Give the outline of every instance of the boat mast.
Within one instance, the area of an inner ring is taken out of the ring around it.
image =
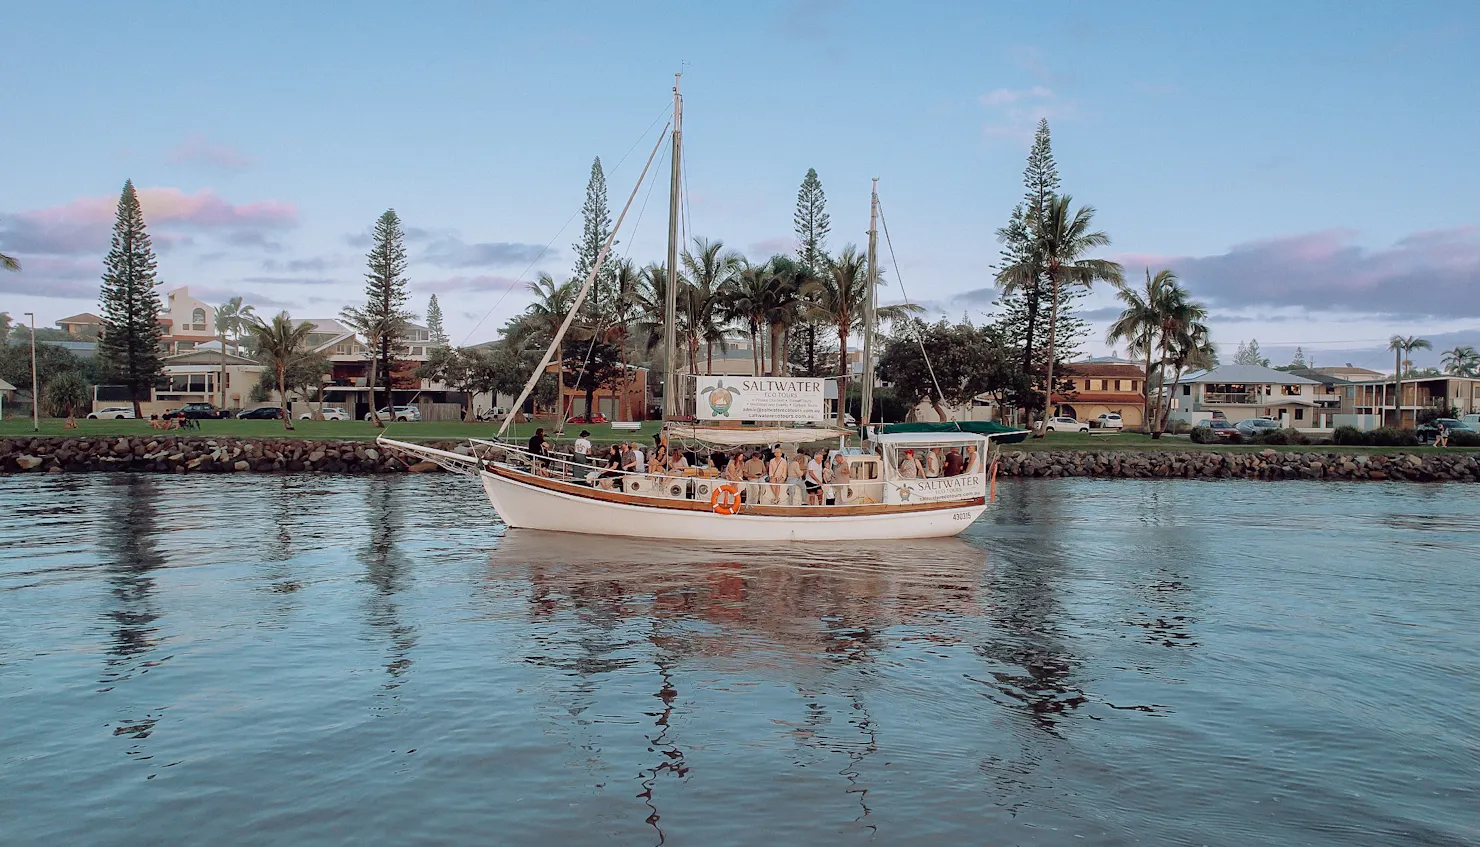
[[[668,276],[665,295],[664,358],[664,419],[677,418],[683,411],[678,395],[678,378],[676,349],[678,273],[680,196],[681,186],[682,102],[679,87],[681,73],[675,74],[673,115],[671,176],[667,265]]]
[[[870,224],[867,254],[868,274],[868,288],[864,319],[862,404],[858,423],[862,431],[870,424],[872,407],[874,383],[874,359],[873,350],[876,319],[878,278],[877,271],[877,237],[876,226],[878,207],[877,187],[878,177],[872,180]]]

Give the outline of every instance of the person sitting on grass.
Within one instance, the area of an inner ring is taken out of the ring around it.
[[[1449,445],[1450,432],[1447,426],[1443,424],[1439,424],[1433,446],[1447,448]]]

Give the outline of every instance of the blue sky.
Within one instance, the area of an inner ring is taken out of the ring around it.
[[[591,157],[607,163],[614,216],[660,126],[674,72],[683,61],[691,234],[718,238],[755,258],[790,249],[796,189],[808,166],[822,175],[834,226],[830,247],[865,239],[869,177],[877,176],[909,296],[954,317],[987,309],[996,231],[1018,198],[1027,142],[1038,117],[1049,118],[1065,191],[1092,205],[1129,272],[1170,265],[1213,308],[1215,340],[1229,352],[1249,336],[1285,355],[1298,343],[1319,362],[1390,363],[1379,340],[1394,332],[1480,343],[1480,93],[1480,5],[1463,2],[1394,5],[1336,2],[1078,4],[793,2],[736,4],[254,3],[33,4],[10,11],[0,67],[1,160],[0,249],[20,256],[27,271],[0,276],[0,310],[35,311],[43,322],[93,308],[111,208],[125,177],[141,187],[164,279],[217,301],[239,293],[265,310],[287,308],[297,316],[332,316],[360,295],[364,232],[384,208],[396,207],[410,231],[415,306],[437,291],[455,341],[485,339],[527,300],[515,284],[539,249],[554,244],[533,269],[568,274]],[[665,189],[660,186],[620,249],[642,262],[662,257]],[[1085,307],[1102,328],[1110,297],[1098,292]],[[1106,350],[1098,330],[1089,349]]]

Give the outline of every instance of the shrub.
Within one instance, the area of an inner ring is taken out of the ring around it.
[[[1288,430],[1280,429],[1271,429],[1258,433],[1255,439],[1257,443],[1273,445],[1283,445],[1289,443]]]
[[[1306,434],[1295,428],[1288,428],[1282,431],[1286,434],[1288,444],[1299,445],[1307,445],[1311,443],[1311,439]]]
[[[1368,432],[1369,444],[1376,446],[1414,446],[1418,444],[1418,439],[1416,434],[1413,430],[1394,427],[1382,427]]]
[[[1204,426],[1193,427],[1190,433],[1190,439],[1193,443],[1202,444],[1216,443],[1220,440],[1216,433],[1214,433],[1210,427]]]
[[[1450,434],[1449,445],[1452,447],[1480,447],[1480,433],[1473,432],[1453,431]]]
[[[1173,434],[1179,435],[1184,434],[1189,434],[1194,428],[1188,421],[1177,419],[1170,422],[1169,431]]]
[[[1364,446],[1370,443],[1369,434],[1351,426],[1341,426],[1334,429],[1332,440],[1335,445]]]

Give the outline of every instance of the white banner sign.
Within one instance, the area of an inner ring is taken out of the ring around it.
[[[940,500],[956,500],[983,496],[985,492],[986,474],[963,474],[949,477],[907,479],[892,479],[885,502],[896,503],[929,502]]]
[[[807,422],[824,420],[824,378],[790,378],[698,376],[696,406],[698,420],[731,420]]]

